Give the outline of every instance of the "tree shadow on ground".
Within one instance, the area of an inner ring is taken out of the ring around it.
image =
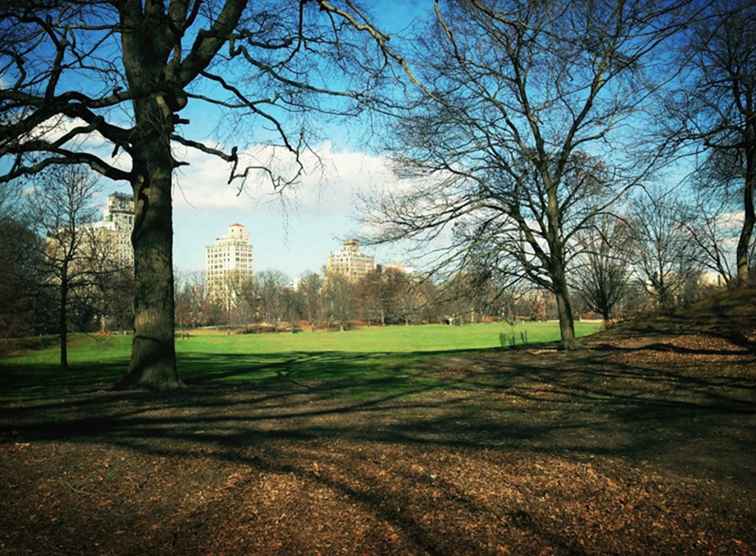
[[[204,525],[194,525],[195,540],[236,507],[241,516],[244,497],[257,496],[263,480],[289,481],[299,491],[336,493],[366,515],[401,532],[398,548],[423,553],[487,552],[504,524],[524,543],[546,544],[563,553],[581,553],[575,538],[544,517],[544,507],[524,499],[534,494],[521,485],[495,503],[453,476],[446,477],[434,468],[433,458],[451,461],[447,469],[465,468],[455,457],[460,454],[482,474],[508,464],[515,469],[525,461],[611,462],[643,466],[649,463],[679,475],[730,481],[753,490],[755,474],[756,424],[754,358],[740,352],[738,361],[710,361],[679,366],[615,361],[617,350],[599,347],[575,353],[552,352],[539,357],[532,350],[394,353],[311,352],[279,354],[194,354],[182,356],[180,363],[188,388],[167,396],[141,392],[115,392],[100,388],[110,380],[111,367],[84,366],[67,376],[55,376],[48,390],[39,390],[34,381],[53,373],[43,368],[27,370],[36,379],[20,383],[2,382],[2,392],[20,396],[13,406],[0,408],[0,442],[61,444],[74,447],[124,450],[139,457],[184,462],[215,460],[220,471],[205,480],[220,482],[231,470],[245,478],[228,490],[235,493]],[[487,524],[485,531],[466,532],[442,516],[427,523],[414,507],[436,505]],[[294,530],[281,551],[308,551],[307,540]],[[49,396],[51,389],[69,388],[69,396]],[[597,495],[580,491],[589,500]]]
[[[584,453],[643,458],[716,430],[727,424],[728,432],[752,432],[756,383],[753,373],[734,373],[735,368],[754,369],[756,359],[748,356],[739,362],[706,362],[701,369],[638,365],[607,359],[617,349],[600,347],[575,354],[556,353],[540,359],[524,350],[503,355],[497,351],[385,353],[310,352],[282,354],[194,354],[182,357],[181,366],[188,388],[167,396],[143,392],[114,392],[98,388],[106,383],[91,381],[111,376],[107,368],[85,365],[64,378],[60,375],[41,393],[34,387],[17,386],[16,392],[29,402],[0,410],[1,434],[11,428],[24,438],[87,440],[93,435],[106,442],[112,437],[179,438],[180,432],[215,425],[225,441],[238,436],[265,434],[254,429],[257,423],[274,423],[279,437],[335,437],[369,441],[411,443],[481,448],[525,448],[531,450],[563,450]],[[45,398],[45,392],[68,387],[69,396]],[[341,423],[323,425],[318,420],[340,415],[349,417]],[[11,387],[3,382],[3,393]]]

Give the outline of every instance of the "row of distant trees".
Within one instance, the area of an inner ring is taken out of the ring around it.
[[[547,318],[547,313],[539,308],[544,304],[539,295],[515,297],[512,292],[501,295],[489,288],[485,293],[475,289],[472,276],[461,274],[444,281],[433,280],[421,274],[410,274],[394,269],[384,269],[379,266],[358,281],[351,281],[341,274],[308,272],[301,276],[295,287],[284,273],[273,270],[263,271],[243,280],[231,274],[228,278],[225,290],[231,293],[221,298],[209,294],[202,273],[180,274],[176,289],[176,319],[179,326],[190,327],[205,325],[245,325],[253,323],[264,323],[273,327],[295,327],[303,321],[313,327],[343,330],[357,322],[368,325],[435,323],[458,324],[517,314],[522,318]]]
[[[311,326],[342,330],[356,322],[369,325],[436,323],[457,324],[479,322],[483,320],[549,320],[559,318],[558,301],[552,292],[523,280],[512,280],[510,275],[493,271],[489,261],[467,258],[468,266],[442,278],[424,273],[409,274],[398,270],[377,268],[358,281],[351,281],[341,274],[306,272],[294,286],[287,274],[274,270],[266,270],[244,279],[231,273],[227,278],[224,296],[211,296],[202,273],[178,273],[176,287],[176,318],[178,326],[228,325],[235,326],[263,323],[272,327],[294,328],[303,320]],[[669,311],[696,301],[712,289],[730,286],[736,281],[730,270],[734,253],[726,248],[738,228],[726,223],[706,227],[701,224],[711,218],[711,214],[695,211],[680,200],[651,192],[635,201],[629,215],[600,217],[576,239],[580,244],[569,267],[570,287],[575,293],[572,302],[578,318],[602,318],[606,321],[633,316],[641,312]]]
[[[486,319],[549,319],[559,317],[558,301],[547,288],[506,269],[516,267],[516,261],[506,260],[494,246],[481,243],[465,254],[464,266],[442,277],[378,268],[356,283],[339,274],[307,272],[294,288],[289,277],[276,270],[264,271],[244,280],[230,274],[226,286],[229,293],[222,299],[210,297],[202,273],[178,273],[174,288],[177,326],[269,324],[275,326],[305,321],[314,326],[343,329],[355,320],[368,324],[463,323]],[[89,173],[74,167],[47,173],[35,192],[6,189],[0,203],[0,331],[4,337],[38,334],[60,334],[62,363],[66,365],[67,330],[131,329],[133,325],[133,269],[118,267],[110,244],[100,240],[92,223],[96,218],[95,199],[97,184]],[[568,264],[570,288],[577,294],[572,301],[578,316],[592,313],[608,320],[648,309],[668,310],[700,297],[704,272],[709,278],[706,282],[726,286],[735,283],[734,261],[738,227],[722,194],[712,195],[702,188],[696,196],[684,198],[665,191],[645,189],[631,200],[623,213],[595,216],[568,244],[574,255]],[[748,258],[755,260],[753,243]]]
[[[696,300],[709,287],[733,287],[738,283],[736,246],[742,220],[732,208],[732,203],[718,191],[713,192],[694,188],[692,192],[676,193],[654,188],[643,189],[627,202],[615,207],[613,213],[596,215],[574,237],[566,246],[572,257],[566,269],[570,279],[570,287],[587,307],[607,320],[619,315],[614,315],[616,307],[627,311],[629,297],[636,300],[628,306],[640,306],[650,310],[668,311]],[[751,269],[756,261],[756,243],[752,238],[746,259]]]

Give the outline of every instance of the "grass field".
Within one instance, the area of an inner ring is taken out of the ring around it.
[[[278,380],[283,377],[292,380],[342,380],[350,377],[361,380],[371,377],[376,388],[389,375],[396,380],[396,372],[405,373],[417,362],[435,354],[469,350],[502,348],[500,334],[505,334],[507,346],[513,336],[518,346],[525,339],[530,343],[550,342],[559,339],[558,323],[553,322],[528,322],[511,326],[505,323],[491,323],[457,326],[434,325],[371,327],[342,332],[320,332],[249,334],[201,334],[177,340],[179,372],[188,382],[229,381],[261,381]],[[62,374],[57,367],[58,350],[56,345],[0,359],[0,394],[13,397],[41,391],[52,393],[55,388],[73,389],[112,382],[125,370],[128,363],[131,340],[130,336],[96,336],[78,335],[73,337],[69,351],[70,372]],[[592,322],[576,324],[577,334],[581,336],[597,331],[601,324]],[[391,380],[392,388],[406,386]]]

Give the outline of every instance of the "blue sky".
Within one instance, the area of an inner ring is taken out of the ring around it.
[[[359,119],[331,121],[315,120],[321,140],[313,146],[322,160],[322,167],[309,156],[305,174],[297,185],[281,196],[273,194],[272,187],[260,176],[249,181],[244,191],[237,195],[237,187],[226,185],[230,164],[190,149],[177,149],[177,158],[191,163],[177,170],[174,189],[174,263],[181,272],[203,270],[205,246],[224,233],[231,223],[240,223],[246,226],[251,236],[257,270],[276,268],[293,278],[308,270],[317,271],[324,265],[330,252],[338,248],[342,239],[353,236],[360,231],[356,206],[360,194],[392,186],[395,181],[386,159],[374,153],[365,143],[365,123]],[[224,140],[227,133],[224,110],[193,99],[182,115],[191,121],[190,125],[181,127],[180,132],[187,138],[213,143],[225,143],[226,150],[234,144]],[[404,32],[419,13],[432,9],[432,2],[387,0],[370,4],[372,14],[381,29],[392,34]],[[285,168],[286,156],[276,150],[246,144],[249,138],[266,136],[245,129],[239,142],[260,159]],[[383,262],[402,260],[401,250],[384,248],[365,249]],[[115,184],[102,179],[104,192],[129,191],[127,184]],[[260,120],[250,120],[250,125],[260,125]],[[331,86],[339,87],[338,77]]]
[[[315,164],[311,156],[306,162],[306,172],[297,186],[280,197],[272,194],[272,187],[260,177],[249,181],[245,190],[238,196],[235,187],[226,184],[231,165],[200,152],[177,147],[177,158],[191,163],[177,170],[174,188],[174,263],[181,272],[203,270],[205,246],[224,233],[231,223],[240,223],[246,226],[251,235],[257,270],[276,268],[294,278],[308,270],[318,271],[324,264],[330,252],[338,248],[341,240],[360,232],[355,205],[359,194],[393,186],[396,180],[391,173],[386,159],[376,154],[365,144],[366,126],[361,119],[324,121],[314,118],[311,122],[318,132],[319,139],[311,145],[321,158],[322,166]],[[260,143],[270,135],[263,130],[259,119],[248,121],[237,135],[228,140],[230,119],[224,119],[224,110],[193,99],[182,114],[192,122],[180,128],[181,134],[193,140],[222,145],[226,151],[237,143],[241,151],[285,169],[287,162],[278,150],[261,148]],[[405,31],[419,13],[429,13],[433,5],[430,0],[407,1],[382,0],[366,4],[379,28],[393,35]],[[82,75],[63,73],[58,91],[82,89],[95,94],[109,92],[107,83]],[[82,149],[97,153],[110,162],[128,169],[130,162],[125,158],[111,159],[112,147],[95,134],[82,140]],[[129,107],[123,106],[105,115],[108,121],[129,127]],[[130,192],[129,184],[113,182],[101,177],[103,208],[105,196],[113,191]],[[118,36],[99,48],[99,54],[117,61],[119,55]],[[381,261],[390,262],[402,259],[398,251],[378,251],[367,249]],[[51,121],[50,136],[59,136],[74,123],[69,121],[60,126]],[[328,84],[336,89],[343,84],[339,76],[327,74]],[[42,58],[48,56],[44,46],[35,53]],[[0,165],[7,167],[11,161],[3,160]],[[202,90],[211,91],[212,85]]]
[[[305,157],[305,174],[297,185],[280,197],[273,194],[272,186],[260,176],[251,179],[242,193],[226,183],[231,166],[221,160],[194,150],[176,148],[177,158],[191,164],[177,169],[174,190],[174,260],[180,271],[203,271],[205,246],[224,233],[231,223],[240,223],[246,226],[251,235],[257,270],[276,268],[294,278],[308,270],[317,271],[325,264],[328,254],[338,248],[341,240],[360,233],[357,208],[359,196],[397,187],[397,181],[391,172],[388,160],[376,152],[366,141],[366,122],[357,118],[350,120],[326,121],[314,119],[320,139],[312,145],[323,163],[318,165],[313,157]],[[258,142],[266,137],[258,119],[243,123],[237,136],[229,137],[228,114],[218,107],[192,100],[182,115],[192,123],[179,129],[185,137],[210,144],[223,143],[226,150],[238,143],[244,155],[283,171],[287,170],[287,157],[279,150],[263,147]],[[379,28],[392,34],[405,32],[419,15],[431,13],[432,0],[401,1],[384,0],[369,4]],[[405,257],[399,248],[377,250],[366,249],[383,262],[401,261]],[[125,183],[115,184],[102,178],[104,193],[130,190]],[[113,147],[104,147],[95,141],[89,146],[108,158]],[[342,83],[339,77],[328,75],[329,85],[337,87]],[[66,88],[76,88],[80,83],[61,83]],[[116,123],[129,124],[116,118]],[[385,130],[378,128],[377,136]]]

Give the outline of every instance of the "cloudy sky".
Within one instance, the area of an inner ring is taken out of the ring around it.
[[[255,259],[255,270],[278,269],[295,279],[305,271],[320,271],[331,251],[338,248],[342,240],[361,232],[358,207],[360,197],[397,187],[398,183],[387,158],[360,147],[358,142],[346,140],[344,133],[334,133],[340,146],[326,138],[303,155],[304,174],[281,194],[276,194],[268,178],[261,174],[252,174],[240,191],[238,182],[226,183],[232,165],[216,157],[174,144],[175,156],[190,165],[181,167],[174,173],[174,263],[180,271],[204,271],[205,247],[227,231],[228,225],[239,223],[247,227],[251,237]],[[292,176],[294,169],[292,157],[280,148],[253,145],[239,152],[242,163],[261,165],[271,168],[277,175]],[[400,248],[364,249],[384,262],[400,261],[404,257]],[[102,138],[95,134],[87,137],[82,147],[102,155],[111,150]],[[103,178],[101,204],[104,209],[106,195],[114,191],[131,193],[126,183],[115,184]],[[211,145],[220,143],[199,125],[185,135]],[[64,122],[51,128],[50,138],[64,133],[74,122]],[[123,156],[110,162],[127,169],[131,162]],[[199,106],[192,111],[194,119],[201,119],[204,114]]]
[[[340,241],[360,231],[357,207],[359,194],[391,187],[396,181],[385,158],[349,147],[338,148],[327,140],[314,148],[320,161],[312,153],[304,156],[306,174],[282,195],[274,194],[271,185],[262,175],[250,180],[240,193],[236,184],[230,186],[225,182],[231,167],[220,159],[187,150],[182,158],[192,164],[178,172],[174,193],[174,253],[176,266],[182,270],[202,270],[204,263],[204,247],[223,234],[231,223],[244,224],[250,233],[254,251],[256,270],[275,268],[295,277],[307,270],[318,271],[325,264],[328,254],[339,246]],[[286,170],[288,159],[282,153],[269,148],[251,148],[245,153],[263,163]],[[376,253],[380,258],[396,259],[401,253],[384,249]]]
[[[227,181],[231,166],[222,160],[175,144],[175,157],[190,164],[178,168],[174,176],[174,263],[180,271],[204,271],[205,247],[227,231],[232,223],[244,224],[250,233],[255,259],[255,270],[279,269],[294,279],[306,271],[319,271],[332,251],[339,248],[341,241],[360,232],[356,202],[361,193],[391,189],[397,182],[385,157],[378,155],[365,144],[366,123],[358,118],[353,120],[321,121],[316,118],[310,123],[318,127],[320,141],[312,146],[316,154],[304,154],[305,172],[296,185],[287,189],[284,195],[277,195],[265,176],[253,176],[240,193],[237,182],[228,186]],[[285,175],[291,175],[291,160],[279,150],[254,145],[255,130],[242,128],[235,138],[233,118],[217,107],[192,100],[181,114],[192,123],[179,129],[185,137],[211,146],[218,145],[226,151],[236,143],[241,147],[240,159],[269,167]],[[382,1],[376,3],[374,15],[381,28],[393,34],[405,32],[419,15],[430,12],[430,4],[417,6]],[[364,249],[377,257],[379,262],[401,262],[404,258],[401,248]],[[103,178],[103,197],[113,191],[130,192],[126,183],[114,184]],[[90,137],[88,146],[94,150],[110,153],[102,138]],[[122,166],[127,169],[131,163],[124,159]],[[257,121],[256,130],[266,127]],[[61,134],[62,127],[53,131]]]

